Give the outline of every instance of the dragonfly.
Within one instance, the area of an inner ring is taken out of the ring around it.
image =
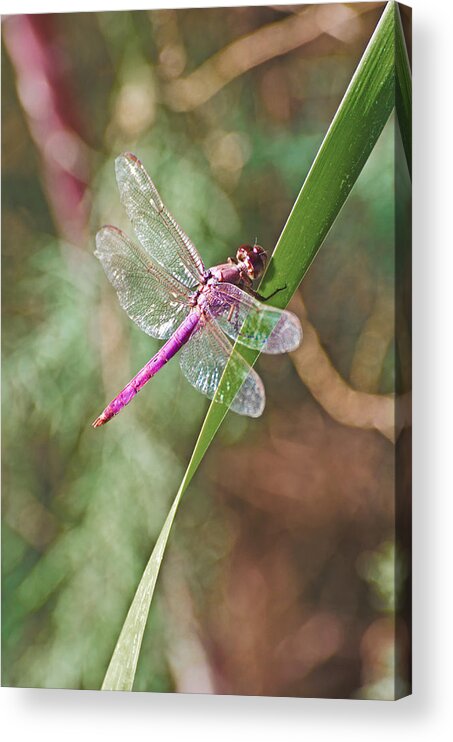
[[[137,241],[133,241],[119,229],[111,225],[105,226],[97,233],[95,253],[117,293],[120,304],[129,316],[144,332],[157,339],[166,340],[159,350],[108,405],[92,424],[96,428],[106,423],[120,412],[167,362],[178,353],[183,374],[198,391],[242,415],[259,418],[265,407],[265,390],[260,377],[229,340],[239,341],[243,346],[270,354],[284,353],[295,350],[301,342],[302,330],[299,320],[293,313],[265,305],[253,287],[255,281],[263,275],[267,262],[267,252],[258,244],[239,246],[235,257],[222,264],[206,269],[196,248],[165,206],[154,184],[139,159],[130,152],[115,158],[115,169],[120,198],[137,237]]]

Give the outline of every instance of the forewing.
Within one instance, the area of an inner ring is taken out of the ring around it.
[[[133,154],[127,153],[118,157],[115,162],[116,176],[122,202],[133,225],[138,238],[144,249],[161,267],[188,287],[193,289],[199,283],[204,271],[203,263],[194,245],[174,219],[163,203],[155,186],[139,160]]]
[[[266,306],[233,284],[225,283],[218,283],[209,294],[209,312],[217,321],[222,330],[231,338],[250,348],[271,354],[283,353],[295,350],[299,345],[302,339],[302,329],[299,319],[292,313],[288,311]]]
[[[142,247],[134,243],[120,230],[111,226],[105,226],[97,233],[95,254],[101,262],[107,276],[117,292],[120,304],[134,322],[149,335],[161,339],[166,339],[171,335],[190,311],[188,300],[189,290],[169,275],[153,262]]]
[[[258,417],[262,414],[265,404],[265,393],[263,383],[258,375],[238,352],[234,351],[228,340],[216,326],[214,322],[202,320],[188,342],[182,349],[180,353],[180,363],[183,373],[191,384],[199,391],[211,399],[215,396],[221,380],[222,384],[219,391],[218,401],[227,405],[238,414]]]

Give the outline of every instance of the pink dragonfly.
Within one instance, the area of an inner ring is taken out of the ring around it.
[[[127,153],[118,157],[115,162],[116,176],[121,199],[140,243],[132,242],[123,232],[112,226],[105,226],[97,233],[95,254],[100,260],[107,276],[117,292],[120,303],[131,319],[147,334],[167,341],[95,420],[93,426],[101,426],[121,411],[147,382],[178,352],[182,371],[190,383],[204,395],[226,405],[239,414],[257,417],[264,411],[265,393],[261,379],[241,355],[234,349],[226,336],[250,348],[273,354],[291,351],[298,347],[303,336],[299,319],[290,312],[266,306],[257,299],[252,287],[254,281],[263,273],[268,256],[260,245],[242,245],[227,263],[206,269],[194,245],[165,207],[153,183],[141,163],[134,155]]]

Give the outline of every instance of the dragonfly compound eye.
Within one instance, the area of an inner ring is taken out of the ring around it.
[[[264,249],[260,245],[254,244],[256,245],[241,245],[237,252],[237,261],[245,264],[248,274],[252,280],[256,279],[263,273],[267,260],[267,255]]]

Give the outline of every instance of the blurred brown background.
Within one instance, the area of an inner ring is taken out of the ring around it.
[[[171,211],[197,245],[207,265],[215,264],[255,237],[271,252],[323,137],[383,9],[383,2],[321,5],[8,17],[3,22],[2,68],[3,422],[3,684],[20,686],[99,688],[132,596],[186,466],[208,404],[185,380],[173,361],[112,424],[96,432],[89,423],[159,346],[128,320],[93,254],[95,232],[109,221],[131,232],[119,203],[113,165],[116,154],[130,149],[144,162]],[[134,688],[140,690],[389,699],[408,690],[409,627],[401,616],[397,621],[399,651],[395,653],[395,607],[400,610],[409,572],[409,546],[395,538],[395,437],[404,437],[405,414],[395,424],[394,393],[409,389],[408,328],[403,325],[395,344],[395,120],[391,119],[291,307],[300,317],[306,334],[301,348],[290,357],[260,358],[258,366],[268,393],[265,413],[258,422],[229,414],[180,507],[154,600]],[[400,172],[404,215],[407,174]]]

